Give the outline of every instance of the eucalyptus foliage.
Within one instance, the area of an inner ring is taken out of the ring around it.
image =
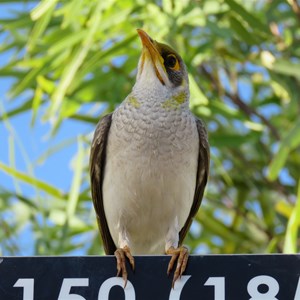
[[[207,123],[212,154],[210,178],[203,203],[186,242],[193,252],[224,253],[294,252],[300,248],[297,243],[300,212],[300,101],[300,7],[296,0],[254,0],[152,1],[82,0],[4,1],[0,3],[28,3],[35,6],[30,12],[14,12],[12,17],[1,20],[0,33],[6,37],[0,48],[1,52],[10,51],[11,59],[0,70],[0,76],[14,78],[9,100],[17,103],[14,109],[1,113],[0,121],[4,124],[21,114],[30,110],[32,117],[32,127],[37,126],[38,118],[51,124],[50,136],[54,136],[65,121],[70,119],[91,125],[91,131],[101,116],[113,110],[129,93],[135,80],[136,69],[141,47],[135,28],[142,28],[157,40],[171,44],[183,57],[189,70],[191,94],[190,104],[192,111]],[[27,227],[33,234],[35,254],[65,254],[81,248],[86,254],[101,254],[102,250],[91,203],[88,178],[88,158],[91,137],[79,133],[78,140],[69,141],[78,144],[78,152],[75,157],[70,157],[74,170],[74,178],[66,178],[70,183],[71,189],[63,191],[31,174],[20,171],[13,158],[14,138],[0,147],[10,147],[11,164],[0,163],[0,170],[14,178],[16,189],[10,191],[0,182],[0,241],[2,253],[11,254],[27,253],[19,246],[17,238]],[[26,197],[16,188],[21,181],[33,187],[35,192]],[[52,152],[50,148],[44,159],[49,159]],[[7,222],[7,213],[12,217]],[[22,210],[16,203],[22,203]]]

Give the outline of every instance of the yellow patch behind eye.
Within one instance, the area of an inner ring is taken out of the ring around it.
[[[180,70],[180,66],[179,62],[177,58],[174,54],[169,54],[168,57],[174,57],[176,61],[175,65],[172,67],[169,68],[176,71]]]

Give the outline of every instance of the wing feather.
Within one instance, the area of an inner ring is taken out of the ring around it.
[[[90,169],[91,189],[93,202],[96,213],[97,222],[102,239],[104,248],[106,254],[113,254],[116,249],[116,245],[114,243],[111,235],[109,229],[104,209],[102,188],[104,175],[106,156],[106,149],[108,137],[109,132],[112,120],[112,114],[108,114],[101,119],[98,124],[95,131],[91,149],[90,158]]]
[[[190,227],[194,217],[199,209],[203,196],[204,190],[207,182],[209,170],[210,153],[209,148],[207,133],[204,125],[200,119],[196,119],[196,124],[198,132],[199,138],[199,147],[198,162],[198,166],[196,180],[196,185],[194,199],[189,215],[184,225],[179,234],[179,245],[181,245]]]

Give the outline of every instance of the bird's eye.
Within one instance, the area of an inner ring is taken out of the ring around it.
[[[171,69],[175,70],[179,70],[179,65],[178,60],[174,54],[170,54],[166,57],[165,62],[165,66]]]

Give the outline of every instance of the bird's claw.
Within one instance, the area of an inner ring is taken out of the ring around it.
[[[181,277],[185,270],[187,265],[189,254],[188,250],[186,247],[182,246],[177,248],[171,247],[167,250],[166,254],[168,254],[172,255],[171,259],[168,266],[167,273],[169,275],[174,266],[175,263],[177,259],[177,263],[176,268],[175,270],[172,284],[172,288],[174,288],[175,283],[177,279]]]
[[[125,248],[118,248],[114,253],[115,256],[117,260],[117,278],[121,274],[124,281],[124,288],[126,288],[128,275],[126,267],[126,257],[127,257],[129,261],[133,271],[134,271],[135,267],[135,262],[133,256],[131,255],[130,248],[127,246],[123,247]]]

